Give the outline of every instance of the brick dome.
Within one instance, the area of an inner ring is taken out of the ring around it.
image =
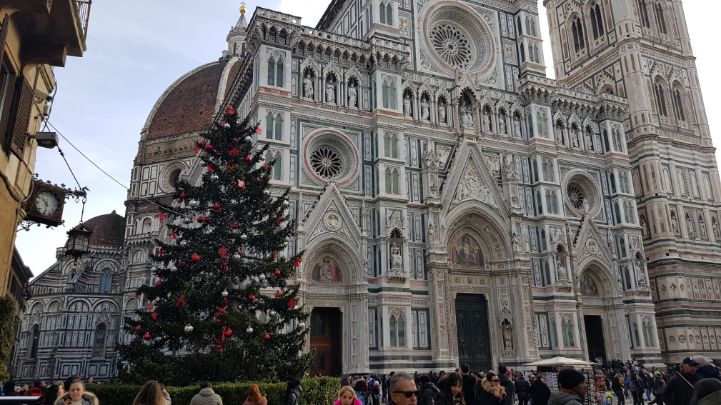
[[[161,138],[203,131],[209,128],[216,112],[219,99],[224,99],[228,92],[240,67],[238,60],[234,58],[227,60],[222,60],[204,65],[189,72],[180,78],[167,89],[156,103],[148,118],[145,126],[146,140],[153,140]]]
[[[90,245],[115,246],[123,246],[125,227],[125,218],[117,214],[115,210],[111,212],[113,213],[97,216],[83,223],[85,227],[92,231],[89,241]]]

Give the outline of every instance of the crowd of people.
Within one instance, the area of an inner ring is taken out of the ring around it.
[[[717,365],[701,355],[684,358],[678,367],[665,370],[648,370],[636,362],[617,362],[591,370],[561,369],[554,375],[559,389],[552,391],[544,380],[545,373],[514,372],[501,364],[497,370],[482,372],[472,371],[465,365],[455,371],[423,374],[392,373],[388,376],[347,376],[341,379],[341,388],[333,405],[579,405],[591,403],[600,405],[721,405],[721,374]],[[99,405],[98,397],[86,390],[82,379],[76,376],[53,384],[36,381],[30,386],[16,384],[12,379],[2,385],[2,395],[29,396],[41,397],[40,403],[46,405]],[[152,380],[144,383],[131,405],[172,405],[171,396],[161,383]],[[191,399],[190,405],[222,405],[223,401],[208,381],[200,384],[198,393]],[[282,405],[299,405],[302,389],[299,379],[287,383]],[[268,400],[258,385],[251,384],[242,405],[269,405]]]

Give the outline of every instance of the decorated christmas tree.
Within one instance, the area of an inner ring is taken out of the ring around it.
[[[201,184],[196,186],[181,179],[171,204],[161,204],[160,221],[167,225],[168,234],[157,240],[153,267],[154,281],[137,289],[137,297],[145,306],[125,320],[125,330],[135,336],[129,344],[121,346],[121,356],[126,366],[121,376],[128,381],[140,382],[147,378],[160,379],[167,383],[184,384],[201,380],[219,381],[285,379],[299,377],[308,369],[309,355],[302,353],[307,328],[305,324],[307,317],[299,303],[296,286],[289,286],[286,281],[294,275],[301,263],[300,255],[288,257],[284,255],[287,241],[293,234],[295,226],[286,213],[288,205],[287,192],[280,196],[272,196],[268,184],[273,162],[266,162],[263,157],[268,146],[261,148],[253,142],[253,135],[260,129],[248,125],[248,120],[239,123],[234,107],[225,108],[223,116],[196,144],[204,171]]]

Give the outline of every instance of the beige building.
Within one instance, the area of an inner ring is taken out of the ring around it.
[[[624,121],[632,167],[633,181],[649,272],[651,293],[656,307],[656,316],[662,353],[666,362],[677,362],[689,354],[703,354],[712,357],[721,357],[721,209],[721,192],[718,169],[693,53],[681,0],[617,0],[593,1],[545,0],[548,12],[557,78],[564,87],[593,94],[612,94],[627,98],[630,116]]]
[[[35,165],[37,143],[32,135],[38,131],[46,113],[46,106],[55,87],[55,78],[51,67],[64,65],[67,56],[82,56],[86,48],[86,33],[91,0],[58,0],[50,2],[31,0],[0,1],[0,135],[0,240],[0,296],[7,294],[11,283],[11,269],[16,229],[26,214],[23,205],[31,193],[31,183]]]

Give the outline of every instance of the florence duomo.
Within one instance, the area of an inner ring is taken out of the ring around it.
[[[169,240],[171,233],[157,207],[170,199],[181,181],[199,185],[205,171],[194,145],[228,104],[260,127],[252,141],[266,148],[272,195],[288,194],[287,214],[296,227],[283,256],[303,255],[303,263],[290,283],[298,287],[298,299],[309,316],[305,350],[313,352],[312,373],[328,375],[448,370],[467,363],[474,370],[496,369],[500,363],[514,368],[541,359],[563,356],[603,363],[631,358],[650,366],[675,363],[692,354],[721,358],[721,182],[681,0],[544,0],[553,55],[544,55],[538,0],[331,0],[316,27],[305,26],[299,17],[257,6],[252,14],[243,6],[223,45],[221,37],[206,46],[218,48],[219,58],[182,75],[157,99],[140,133],[123,217],[115,213],[89,219],[91,253],[75,261],[58,248],[57,261],[31,282],[12,361],[14,376],[27,380],[83,375],[106,381],[116,375],[121,363],[116,345],[130,341],[123,320],[148,303],[135,292],[142,285],[156,285],[156,239]],[[555,80],[546,76],[547,66],[555,71]]]

